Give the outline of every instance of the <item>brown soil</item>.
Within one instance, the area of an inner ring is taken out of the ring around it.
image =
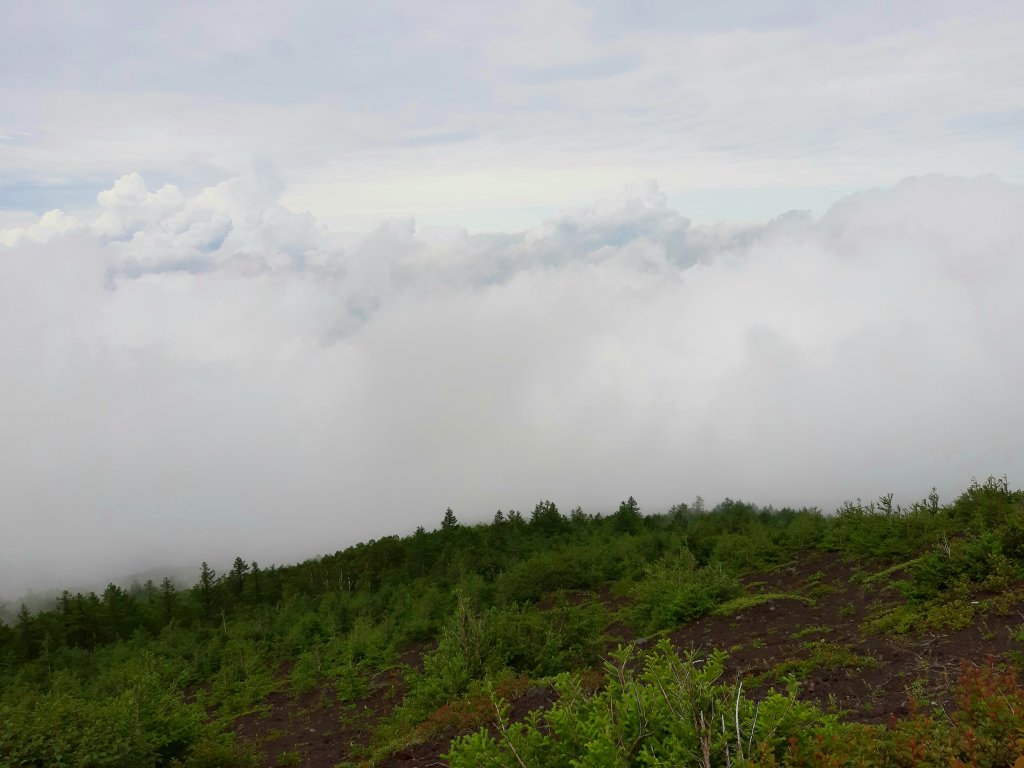
[[[381,768],[424,768],[428,766],[448,766],[442,757],[449,751],[451,742],[454,738],[479,729],[475,728],[468,729],[450,728],[424,743],[408,747],[392,755],[380,763]],[[515,698],[510,703],[509,717],[514,723],[524,720],[530,712],[549,709],[557,699],[557,695],[552,688],[534,685]],[[493,737],[498,737],[498,728],[493,720],[484,725]]]
[[[328,685],[298,694],[280,691],[270,694],[265,703],[264,712],[245,715],[235,721],[234,730],[239,740],[253,744],[264,754],[259,764],[262,768],[288,764],[334,768],[338,763],[358,759],[366,749],[375,725],[394,710],[404,696],[404,680],[398,669],[391,669],[373,679],[370,693],[358,701],[346,703],[339,700],[333,688]]]
[[[949,707],[951,688],[958,678],[963,659],[980,662],[990,655],[999,659],[1012,649],[1024,650],[1024,645],[1010,640],[1010,629],[1021,626],[1023,604],[1014,605],[1006,615],[989,614],[963,630],[910,633],[906,635],[883,635],[866,631],[862,623],[871,615],[904,602],[888,580],[864,588],[853,579],[856,570],[849,564],[823,554],[744,580],[751,593],[790,593],[816,596],[812,605],[797,599],[773,600],[728,616],[711,616],[677,629],[669,636],[678,650],[728,649],[727,675],[734,679],[750,675],[761,682],[748,689],[755,695],[784,684],[776,666],[791,660],[810,660],[816,640],[867,659],[866,663],[824,664],[799,673],[800,696],[844,713],[847,719],[867,723],[888,722],[891,716],[906,715],[915,693],[921,705]]]
[[[1024,622],[1024,602],[1012,605],[1005,615],[987,614],[962,630],[913,633],[901,636],[872,634],[862,627],[866,619],[902,602],[900,594],[889,586],[900,574],[864,587],[854,567],[836,557],[818,555],[743,579],[748,594],[791,593],[813,598],[811,602],[797,599],[775,599],[726,616],[711,615],[672,631],[668,638],[679,651],[721,649],[729,651],[726,674],[731,679],[745,678],[745,691],[757,697],[783,685],[784,662],[805,661],[805,666],[796,670],[802,697],[843,712],[846,719],[876,724],[907,713],[915,694],[923,705],[948,707],[950,686],[958,679],[963,659],[981,663],[986,657],[1005,658],[1010,651],[1024,651],[1024,643],[1012,641],[1010,632]],[[310,768],[333,768],[340,763],[365,761],[372,732],[400,704],[405,688],[403,669],[422,669],[422,657],[429,647],[413,647],[402,653],[397,666],[376,676],[369,696],[348,704],[338,701],[331,686],[297,695],[277,691],[266,700],[265,714],[251,714],[236,720],[235,733],[264,752],[260,768],[272,768],[291,758]],[[446,765],[441,756],[448,751],[451,739],[472,730],[453,725],[436,729],[429,741],[403,748],[379,764],[387,768],[407,768]],[[533,710],[550,708],[557,696],[550,687],[528,687],[511,695],[511,720],[521,721]],[[575,592],[564,596],[573,604],[597,599],[613,612],[628,606],[628,601],[605,588],[592,592]],[[620,616],[604,630],[610,647],[621,641],[639,641],[648,648],[653,642],[640,637]],[[495,735],[497,726],[491,721],[484,725]]]

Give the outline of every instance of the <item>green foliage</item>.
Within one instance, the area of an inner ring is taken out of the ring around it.
[[[834,628],[827,625],[816,625],[812,626],[806,627],[793,633],[791,636],[794,639],[817,635],[824,635],[833,632]]]
[[[866,588],[873,588],[878,586],[887,587],[891,585],[894,576],[899,573],[908,571],[922,559],[921,557],[916,557],[908,561],[895,564],[871,574],[859,573],[857,575],[862,586]]]
[[[452,509],[448,507],[443,518],[441,527],[442,531],[448,532],[456,529],[459,525],[458,521]]]
[[[487,765],[506,766],[536,765],[593,768],[615,765],[671,766],[686,765],[728,765],[783,758],[790,738],[830,721],[813,707],[798,701],[795,686],[782,693],[773,693],[757,704],[745,698],[738,688],[721,683],[724,654],[678,656],[665,641],[653,651],[637,655],[632,647],[619,648],[605,664],[603,682],[596,692],[587,688],[578,675],[560,675],[556,685],[560,700],[545,715],[534,714],[521,723],[509,723],[507,706],[496,701],[499,718],[497,739],[484,729],[455,741],[447,758],[453,768]]]
[[[472,690],[475,682],[510,671],[538,676],[550,675],[569,669],[581,668],[596,662],[601,650],[601,630],[608,620],[605,610],[599,605],[572,606],[563,601],[551,609],[543,610],[531,605],[499,606],[483,611],[468,598],[461,597],[453,613],[442,627],[437,648],[423,657],[423,672],[410,675],[410,690],[398,719],[412,723]]]
[[[993,590],[1004,589],[1020,575],[1020,566],[1009,559],[1004,553],[1001,539],[997,531],[987,530],[976,534],[950,540],[946,539],[908,566],[910,580],[903,585],[904,593],[911,602],[923,603],[959,586],[969,589],[974,586],[981,586]]]
[[[6,692],[0,702],[0,752],[11,765],[124,766],[169,765],[174,761],[187,761],[206,731],[203,713],[199,706],[183,704],[172,684],[162,678],[157,662],[147,655],[108,668],[106,678],[89,687],[67,676],[48,693]]]
[[[934,493],[907,508],[895,505],[891,496],[845,505],[832,517],[813,509],[775,510],[728,499],[709,511],[701,500],[644,517],[632,496],[608,518],[575,510],[566,518],[549,500],[538,503],[528,520],[514,510],[496,515],[489,526],[460,522],[449,509],[437,531],[385,537],[289,567],[262,567],[238,557],[222,578],[204,563],[194,587],[177,588],[169,579],[125,589],[111,584],[100,594],[63,592],[52,605],[5,611],[0,627],[0,768],[25,765],[244,766],[252,760],[227,734],[235,717],[262,708],[271,690],[303,691],[331,685],[342,701],[358,702],[373,691],[372,682],[414,644],[428,646],[423,671],[408,674],[408,696],[392,723],[395,743],[481,723],[495,707],[485,693],[501,680],[559,676],[564,705],[532,730],[504,723],[508,743],[555,766],[567,754],[562,743],[581,749],[578,766],[614,760],[653,765],[675,759],[687,765],[706,734],[687,731],[691,752],[672,746],[684,727],[657,719],[670,704],[680,712],[729,719],[722,697],[735,692],[699,677],[714,664],[675,667],[663,656],[636,656],[641,671],[606,669],[609,699],[565,672],[591,669],[601,661],[603,634],[614,617],[595,599],[579,600],[582,591],[614,602],[620,619],[649,635],[715,611],[730,615],[791,594],[742,595],[736,574],[824,551],[859,560],[865,589],[896,583],[908,603],[880,606],[865,625],[878,632],[947,631],[968,625],[985,611],[1013,613],[1024,573],[1024,492],[1010,490],[1006,479],[988,478],[943,507]],[[768,744],[755,759],[824,766],[804,739],[791,753],[747,718],[749,702],[741,697],[739,720],[748,733],[742,757],[730,746],[730,765],[752,764],[758,742]],[[857,744],[877,737],[877,732],[842,728],[811,713],[820,749],[852,745],[849,765],[857,764]],[[870,663],[835,645],[807,645],[795,666],[775,671],[801,673],[810,664],[842,666]],[[825,596],[832,586],[809,578],[801,597]],[[709,744],[719,765],[725,744],[717,734]],[[647,745],[670,748],[671,757],[655,758]],[[647,667],[664,672],[660,692]],[[696,685],[679,699],[682,677]],[[938,738],[921,719],[921,737]],[[978,723],[986,717],[1013,718],[990,708]],[[507,761],[509,750],[500,745],[494,754]],[[586,709],[600,699],[602,713]]]
[[[923,617],[920,609],[912,605],[897,605],[870,617],[864,622],[864,629],[872,633],[886,635],[901,635],[909,632],[923,623]]]
[[[205,703],[235,713],[250,711],[270,693],[276,686],[272,671],[259,644],[244,635],[226,638],[220,649],[219,667],[211,677],[209,691],[200,699]]]
[[[795,683],[756,702],[745,695],[741,687],[721,683],[723,654],[679,656],[664,642],[653,651],[637,655],[632,648],[619,648],[606,664],[601,686],[587,687],[579,676],[561,675],[555,683],[560,699],[548,713],[532,713],[524,722],[511,723],[508,704],[495,696],[492,705],[499,718],[493,731],[483,728],[453,741],[447,758],[452,768],[469,768],[483,765],[517,768],[530,764],[554,768],[596,768],[614,765],[664,767],[686,765],[719,768],[730,766],[811,768],[891,766],[951,766],[958,767],[1019,766],[1024,730],[1024,692],[1013,673],[999,671],[994,665],[964,666],[957,691],[955,712],[923,712],[915,709],[909,718],[894,721],[887,727],[845,723],[796,698]]]
[[[717,607],[714,612],[721,615],[729,615],[753,608],[768,603],[784,600],[791,600],[808,604],[814,602],[806,597],[792,593],[762,593],[758,594],[745,595],[731,599]]]
[[[185,760],[171,763],[171,768],[255,768],[257,764],[257,757],[249,746],[237,743],[232,734],[223,734],[207,733],[199,741],[194,744]]]
[[[774,540],[770,527],[759,522],[753,522],[740,533],[724,533],[717,538],[712,549],[712,559],[728,567],[739,570],[747,570],[766,567],[779,561],[783,554],[783,550]]]
[[[927,628],[935,630],[958,630],[973,625],[975,616],[975,607],[970,601],[955,600],[950,602],[940,603],[931,607],[926,613],[924,624]]]
[[[738,595],[740,591],[739,580],[727,573],[720,565],[698,567],[693,556],[685,549],[675,554],[666,556],[649,566],[632,591],[633,602],[632,617],[645,633],[669,628],[698,618]]]
[[[637,501],[631,495],[628,500],[622,502],[616,512],[611,518],[611,522],[614,530],[620,534],[633,534],[639,531],[642,525],[642,518]]]
[[[597,661],[601,650],[601,631],[610,619],[602,606],[592,603],[573,606],[562,600],[553,608],[542,611],[533,606],[514,606],[491,609],[485,616],[484,632],[487,649],[487,667],[489,671],[509,669],[536,677],[542,677],[587,666]]]
[[[544,536],[556,536],[567,533],[571,528],[570,521],[560,514],[555,504],[545,500],[537,504],[530,517],[529,525],[532,530]]]
[[[495,595],[499,601],[516,602],[535,602],[547,594],[560,590],[585,589],[623,576],[641,568],[640,564],[645,558],[645,540],[636,541],[638,537],[603,542],[599,545],[571,545],[537,553],[519,562],[500,575],[494,582]]]
[[[795,511],[788,520],[782,539],[785,545],[792,551],[800,551],[819,546],[828,529],[828,522],[818,509]]]
[[[804,644],[801,657],[780,663],[773,668],[771,675],[774,679],[782,680],[791,677],[798,679],[809,676],[814,669],[858,669],[874,667],[877,663],[875,659],[855,652],[849,646],[819,639]]]
[[[985,530],[1000,527],[1009,522],[1015,530],[1019,524],[1020,516],[1024,510],[1024,490],[1011,491],[1006,477],[997,478],[989,476],[983,484],[973,479],[970,485],[953,503],[948,512],[950,519],[964,527],[975,530]]]

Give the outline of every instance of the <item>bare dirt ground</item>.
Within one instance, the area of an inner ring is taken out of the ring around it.
[[[907,713],[913,700],[924,706],[949,708],[950,688],[959,676],[963,660],[980,663],[990,656],[998,660],[1013,651],[1024,652],[1024,643],[1012,639],[1011,631],[1024,625],[1024,602],[1011,604],[1001,615],[990,611],[959,630],[914,632],[903,635],[873,633],[865,630],[864,621],[903,600],[887,578],[863,586],[854,567],[838,558],[821,554],[743,579],[748,594],[794,594],[806,599],[777,598],[728,615],[710,615],[668,633],[669,639],[679,651],[723,649],[729,652],[726,674],[730,679],[745,678],[747,692],[757,697],[783,685],[787,671],[799,679],[800,696],[842,713],[846,719],[876,724]],[[279,691],[267,698],[265,715],[253,714],[237,719],[234,729],[240,739],[253,744],[263,753],[261,768],[292,764],[320,768],[365,761],[372,732],[400,704],[405,691],[404,669],[422,669],[423,648],[409,648],[396,665],[375,677],[369,695],[357,702],[341,703],[329,686],[298,695]],[[401,749],[379,764],[387,768],[408,768],[446,765],[441,756],[448,751],[451,739],[462,733],[454,726],[436,733],[429,741]],[[556,695],[550,687],[526,686],[511,697],[511,717],[518,722],[533,710],[550,708]],[[610,648],[619,642],[636,641],[649,648],[653,640],[639,637],[621,615],[604,630]],[[597,598],[612,612],[627,607],[628,601],[606,589],[595,593],[573,593],[567,597],[574,603]]]
[[[239,739],[253,744],[264,754],[260,766],[296,765],[333,767],[342,762],[353,760],[366,749],[375,725],[400,703],[404,690],[404,680],[398,669],[393,669],[375,678],[368,696],[354,702],[340,702],[332,687],[328,686],[297,694],[286,691],[273,692],[266,700],[266,714],[252,713],[236,720],[234,730]]]
[[[1024,644],[1012,640],[1009,631],[1024,624],[1024,603],[1013,604],[1004,615],[990,613],[963,629],[914,632],[903,635],[882,634],[865,631],[863,621],[884,609],[904,602],[886,579],[865,589],[854,579],[855,569],[840,560],[821,556],[744,579],[751,592],[814,595],[814,603],[793,599],[774,600],[728,616],[710,616],[671,632],[671,639],[679,650],[723,648],[729,651],[727,672],[732,676],[758,676],[764,681],[751,692],[765,692],[772,683],[777,687],[783,682],[771,671],[784,662],[805,660],[809,666],[798,673],[801,696],[831,709],[844,711],[846,719],[877,724],[907,713],[915,695],[920,705],[949,707],[950,688],[959,677],[962,661],[983,662],[987,657],[1002,658],[1011,650],[1024,651]]]

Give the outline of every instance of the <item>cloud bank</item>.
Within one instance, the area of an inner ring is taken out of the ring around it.
[[[818,218],[793,212],[760,226],[693,227],[652,181],[513,235],[472,235],[458,228],[418,230],[412,220],[393,220],[364,236],[340,235],[278,203],[283,187],[271,173],[255,172],[188,195],[170,184],[152,190],[137,173],[124,176],[97,197],[98,209],[73,215],[56,210],[0,234],[0,449],[1,483],[0,593],[173,563],[242,557],[281,562],[336,549],[362,539],[437,524],[446,505],[467,521],[489,518],[497,508],[529,509],[540,497],[603,512],[631,493],[650,511],[696,496],[830,508],[847,498],[889,492],[913,501],[935,485],[948,497],[976,475],[1024,476],[1024,342],[1024,257],[1024,189],[993,178],[924,177],[849,197]]]
[[[926,172],[971,176],[994,170],[1015,183],[1024,183],[1024,5],[1017,0],[862,2],[848,0],[730,0],[726,2],[535,0],[489,4],[485,12],[461,0],[352,2],[235,0],[207,3],[83,5],[72,0],[6,3],[0,41],[0,213],[86,205],[100,187],[129,167],[191,190],[243,173],[254,156],[275,164],[288,184],[285,199],[341,226],[361,230],[397,214],[475,229],[516,229],[569,203],[584,204],[636,178],[656,176],[694,220],[762,219],[794,206],[822,211],[842,195]]]

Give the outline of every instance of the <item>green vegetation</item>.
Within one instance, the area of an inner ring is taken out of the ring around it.
[[[642,654],[637,664],[631,648],[619,648],[605,665],[604,682],[595,693],[582,685],[578,675],[561,675],[555,682],[560,701],[548,712],[536,714],[519,723],[509,722],[507,704],[496,698],[493,705],[499,714],[496,738],[483,728],[454,742],[448,757],[452,768],[472,768],[483,765],[516,768],[529,765],[570,768],[616,766],[756,766],[767,768],[786,766],[1021,766],[1020,739],[1024,729],[1024,691],[1012,673],[1001,672],[992,666],[964,667],[956,691],[956,710],[951,713],[914,712],[908,718],[878,727],[849,723],[797,698],[798,686],[792,677],[786,687],[755,701],[744,694],[742,686],[722,683],[724,653],[679,655],[664,641],[655,650]]]
[[[889,498],[846,504],[832,517],[813,509],[770,509],[728,499],[713,509],[680,504],[665,514],[644,516],[632,497],[607,518],[577,510],[566,516],[545,500],[528,515],[499,511],[490,524],[465,525],[446,509],[438,529],[371,541],[290,567],[262,567],[238,558],[223,576],[203,563],[193,587],[182,590],[168,580],[127,590],[111,585],[100,595],[62,593],[52,609],[34,614],[24,607],[8,625],[0,621],[0,768],[32,766],[229,768],[259,764],[261,750],[275,749],[272,765],[304,764],[306,747],[288,742],[287,725],[276,725],[260,743],[234,736],[237,723],[257,721],[284,699],[309,712],[324,702],[350,707],[353,721],[372,714],[369,740],[346,753],[355,764],[463,733],[451,748],[451,765],[748,765],[1009,765],[1016,757],[1006,745],[1024,737],[1024,699],[1010,671],[988,666],[963,668],[955,715],[914,713],[889,726],[861,726],[800,697],[799,679],[818,669],[868,668],[876,659],[837,636],[805,642],[831,629],[815,621],[781,635],[796,639],[794,655],[743,681],[726,672],[727,656],[711,649],[680,654],[664,639],[651,651],[616,645],[618,638],[664,636],[696,622],[732,623],[723,647],[761,650],[767,645],[744,618],[755,611],[810,611],[837,590],[822,571],[800,578],[792,565],[806,558],[857,564],[857,589],[877,600],[863,626],[877,635],[954,632],[991,616],[1010,616],[1024,596],[1024,494],[991,477],[943,507],[934,495],[905,509]],[[555,690],[559,701],[546,713],[511,719],[512,703],[537,690]],[[756,682],[781,686],[781,692],[747,696]],[[999,637],[1019,641],[1020,616]],[[748,574],[785,581],[761,590]],[[373,706],[390,689],[399,693],[375,715]],[[854,606],[841,606],[838,616],[855,616]],[[885,760],[868,760],[869,747]]]
[[[744,595],[730,600],[721,604],[715,609],[715,613],[721,615],[728,615],[741,612],[762,605],[779,601],[791,600],[808,604],[813,604],[813,599],[794,593],[762,593],[760,594]]]
[[[819,668],[840,669],[861,669],[873,666],[876,662],[870,657],[859,654],[846,646],[822,640],[815,640],[803,644],[801,657],[789,660],[775,666],[771,671],[770,676],[780,680],[788,678],[798,680],[807,676],[814,670]]]
[[[605,664],[603,685],[594,694],[587,691],[578,675],[564,674],[555,681],[560,702],[545,715],[532,717],[522,724],[513,724],[503,715],[499,722],[499,740],[483,729],[456,742],[449,757],[452,768],[493,765],[511,768],[524,765],[562,766],[679,765],[724,765],[784,757],[789,739],[831,721],[813,707],[797,701],[794,687],[781,694],[775,692],[756,704],[742,697],[740,689],[720,682],[725,654],[717,652],[703,659],[692,653],[682,658],[664,641],[653,651],[642,655],[638,666],[632,647],[619,647]],[[508,708],[496,701],[497,710],[505,716]],[[727,727],[720,727],[727,717]]]

